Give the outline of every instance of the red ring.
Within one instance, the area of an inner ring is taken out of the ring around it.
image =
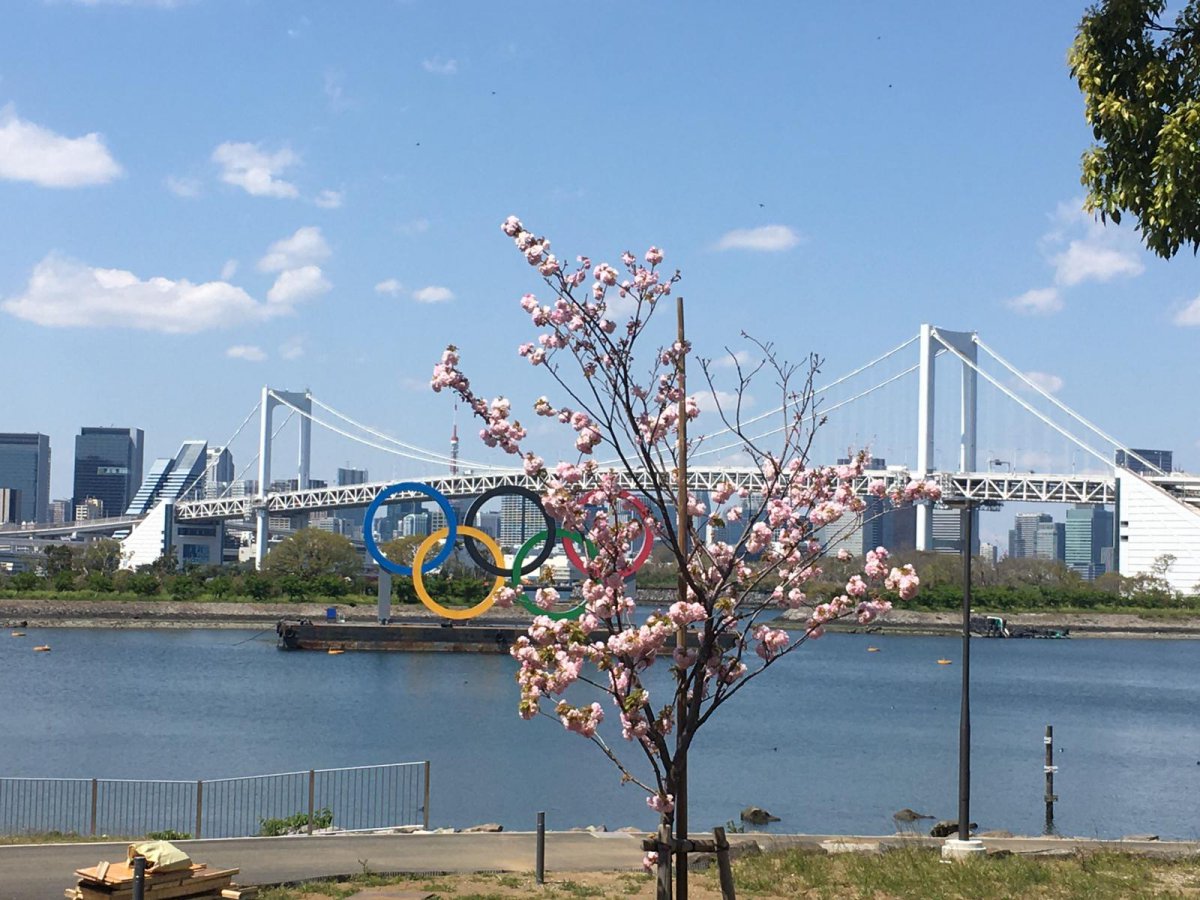
[[[637,572],[645,563],[649,557],[653,547],[653,530],[650,523],[650,517],[648,509],[642,501],[627,491],[620,491],[617,496],[635,509],[641,520],[643,528],[643,542],[638,554],[628,568],[623,570],[619,573],[622,578],[628,578]],[[569,560],[580,572],[587,573],[586,565],[569,539],[562,540],[564,550]]]

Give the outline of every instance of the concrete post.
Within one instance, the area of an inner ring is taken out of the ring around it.
[[[922,324],[920,328],[919,349],[918,425],[916,478],[923,479],[932,471],[934,453],[935,365],[935,340],[932,325]],[[920,503],[916,509],[916,549],[920,551],[932,550],[932,509],[927,503]]]

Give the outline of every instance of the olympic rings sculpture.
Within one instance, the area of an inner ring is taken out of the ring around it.
[[[366,510],[363,527],[364,542],[369,553],[382,569],[396,575],[411,577],[418,597],[427,608],[448,619],[465,620],[479,616],[493,605],[497,595],[505,586],[520,587],[522,578],[539,570],[552,554],[556,540],[561,540],[568,560],[579,571],[586,572],[586,564],[577,549],[581,544],[589,555],[595,554],[596,547],[580,533],[560,529],[535,492],[517,485],[494,487],[476,498],[469,507],[461,524],[448,498],[429,484],[418,482],[401,482],[390,486],[377,495]],[[422,493],[435,502],[445,517],[446,525],[427,536],[417,549],[411,567],[392,561],[380,550],[373,533],[373,518],[388,499],[402,492]],[[475,606],[465,609],[453,609],[440,604],[429,595],[423,580],[424,575],[442,565],[451,555],[455,541],[461,533],[465,547],[474,564],[496,579],[486,597]],[[515,554],[511,567],[507,569],[504,554],[495,539],[474,525],[476,517],[487,502],[503,496],[518,496],[533,504],[541,511],[545,527],[525,541]],[[647,506],[626,490],[617,495],[638,514],[643,526],[641,546],[630,565],[618,574],[629,578],[647,562],[653,547],[653,531]],[[522,593],[516,600],[529,612],[556,620],[579,618],[586,605],[582,603],[565,610],[546,611]],[[439,540],[444,543],[431,560],[425,559]],[[540,543],[541,549],[530,562],[525,561]],[[490,560],[481,552],[478,543],[487,549]]]

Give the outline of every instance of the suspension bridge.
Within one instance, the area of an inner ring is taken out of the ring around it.
[[[854,485],[860,493],[876,477],[897,485],[914,478],[938,480],[945,504],[987,506],[1013,502],[1110,505],[1115,508],[1114,567],[1125,576],[1149,571],[1155,560],[1169,554],[1176,560],[1166,577],[1177,590],[1190,590],[1200,582],[1200,477],[1166,470],[1074,410],[983,341],[978,334],[922,325],[918,333],[853,371],[816,388],[817,413],[831,422],[869,398],[916,381],[915,440],[901,463],[867,471]],[[334,486],[312,485],[311,471],[312,427],[407,461],[416,479],[455,499],[472,498],[498,486],[537,487],[520,468],[458,457],[456,439],[449,454],[420,447],[351,417],[310,393],[263,388],[258,402],[223,446],[228,447],[258,417],[257,453],[220,495],[192,499],[205,472],[201,465],[186,478],[175,472],[172,491],[145,494],[155,502],[118,518],[19,529],[21,538],[43,539],[99,533],[120,534],[129,566],[155,560],[169,547],[184,555],[189,544],[215,546],[218,559],[226,525],[253,523],[256,561],[260,564],[270,544],[271,518],[365,507],[396,480]],[[1029,419],[1090,464],[1083,472],[1015,472],[1013,463],[989,457],[980,469],[980,386]],[[762,489],[764,476],[755,468],[729,461],[743,442],[727,427],[706,432],[694,442],[688,474],[689,489],[701,494],[728,480],[753,493]],[[292,418],[299,418],[298,467],[294,490],[272,490],[272,456],[278,434]],[[740,428],[761,443],[781,433],[780,406],[741,421]],[[923,503],[916,508],[916,549],[933,550],[933,510]],[[254,467],[257,477],[253,494],[234,496],[232,489]],[[913,428],[911,397],[906,394],[898,405],[905,410],[895,432]],[[393,496],[392,503],[426,499],[416,492]],[[949,399],[957,415],[936,416]],[[14,534],[12,528],[0,530],[0,542]],[[950,454],[953,449],[953,465],[935,464]],[[949,365],[951,379],[938,377]],[[288,415],[276,426],[276,412]]]

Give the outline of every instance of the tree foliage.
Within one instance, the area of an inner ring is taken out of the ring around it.
[[[1187,0],[1172,24],[1164,22],[1165,0],[1104,0],[1087,10],[1069,54],[1071,73],[1085,97],[1085,114],[1097,143],[1083,154],[1081,181],[1088,191],[1085,208],[1119,224],[1125,211],[1135,216],[1146,247],[1165,259],[1171,257],[1182,247],[1190,244],[1195,254],[1200,244],[1200,0]]]
[[[344,578],[352,578],[358,575],[362,568],[362,559],[347,537],[308,527],[299,531],[285,539],[271,549],[264,563],[264,571],[273,576],[295,576],[302,579],[314,579],[320,576],[332,575]]]
[[[534,325],[535,338],[516,352],[545,373],[557,400],[542,396],[532,404],[534,415],[554,419],[571,429],[581,462],[565,460],[553,466],[522,445],[528,434],[505,397],[486,400],[471,386],[454,345],[447,347],[430,380],[435,391],[448,389],[485,424],[480,439],[522,459],[525,474],[537,481],[542,505],[566,530],[580,532],[597,551],[586,560],[580,592],[585,611],[579,618],[538,616],[510,652],[520,662],[518,714],[527,719],[545,715],[593,742],[621,772],[622,781],[641,786],[664,827],[686,838],[687,825],[675,802],[687,793],[687,759],[695,735],[716,711],[772,665],[821,633],[828,622],[850,617],[865,625],[892,606],[884,594],[911,600],[919,583],[913,567],[890,567],[886,550],[873,551],[824,603],[806,592],[824,563],[817,530],[866,508],[850,485],[864,471],[864,454],[839,467],[811,465],[807,455],[819,417],[813,406],[816,356],[795,367],[779,357],[770,343],[751,341],[752,365],[733,358],[729,392],[716,390],[719,370],[700,357],[701,384],[714,405],[708,421],[734,438],[756,477],[753,488],[725,481],[702,500],[679,485],[677,476],[699,444],[688,437],[688,423],[701,415],[701,405],[686,384],[691,347],[676,330],[654,331],[653,314],[681,277],[661,268],[663,252],[651,246],[641,260],[626,251],[618,267],[579,256],[579,268],[567,269],[549,249],[549,243],[511,216],[503,226],[528,264],[536,267],[551,295],[546,306],[529,293],[519,303]],[[655,568],[674,573],[677,602],[648,616],[639,613],[625,586],[638,550],[651,535],[661,551]],[[781,427],[763,436],[744,416],[750,382],[760,373],[779,390]],[[606,695],[619,720],[619,733],[648,764],[652,777],[639,776],[624,763],[596,692]],[[878,479],[867,490],[899,501],[936,500],[941,491],[931,481],[889,485]],[[555,587],[533,585],[499,589],[495,603],[503,608],[525,593],[548,612],[561,600]],[[808,611],[807,627],[797,635],[771,626],[780,607]],[[670,669],[669,687],[651,683],[647,671],[660,662]],[[578,705],[564,696],[578,682],[591,687]],[[614,458],[601,464],[591,457],[597,446]],[[677,883],[686,885],[686,868],[681,857]],[[639,515],[629,518],[631,500]]]

